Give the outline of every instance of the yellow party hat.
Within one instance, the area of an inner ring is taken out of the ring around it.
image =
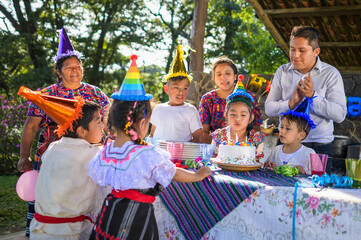
[[[182,45],[178,45],[177,50],[175,54],[175,56],[172,62],[170,70],[168,75],[165,76],[166,81],[169,81],[170,78],[177,77],[184,77],[191,81],[190,77],[189,76],[187,73],[184,62],[184,48]]]

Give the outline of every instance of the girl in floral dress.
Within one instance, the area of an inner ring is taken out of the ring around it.
[[[244,89],[242,82],[239,79],[236,91],[230,95],[227,99],[227,101],[225,113],[225,117],[229,125],[226,128],[218,129],[212,133],[212,144],[216,144],[215,153],[216,155],[218,152],[218,146],[225,141],[229,144],[229,143],[242,142],[248,143],[256,147],[256,160],[259,161],[263,156],[263,145],[262,143],[263,137],[262,133],[253,129],[253,123],[254,117],[253,110],[254,106],[253,99]]]

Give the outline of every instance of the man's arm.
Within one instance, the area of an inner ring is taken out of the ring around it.
[[[345,95],[343,81],[341,75],[335,68],[335,70],[327,74],[326,87],[328,88],[324,89],[316,90],[314,96],[317,96],[313,100],[313,110],[316,114],[328,119],[330,119],[335,122],[338,123],[342,122],[345,118],[347,113],[346,97]]]
[[[282,100],[282,92],[281,81],[282,73],[283,71],[281,66],[276,72],[276,73],[272,81],[272,83],[271,88],[266,100],[265,105],[265,112],[268,117],[278,117],[281,112],[284,112],[288,110],[290,106],[289,105],[289,100]]]

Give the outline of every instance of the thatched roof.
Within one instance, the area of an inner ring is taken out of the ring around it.
[[[293,27],[299,25],[309,25],[318,29],[321,35],[321,51],[320,56],[322,61],[326,62],[336,67],[342,73],[354,73],[361,74],[361,0],[246,0],[253,7],[257,14],[283,51],[289,56],[289,37]]]

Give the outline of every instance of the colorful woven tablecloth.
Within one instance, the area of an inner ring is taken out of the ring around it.
[[[212,177],[212,182],[207,179],[200,182],[192,183],[184,183],[172,182],[160,196],[163,203],[175,218],[178,225],[186,239],[199,239],[213,227],[218,222],[239,205],[243,200],[247,198],[255,191],[260,188],[267,186],[285,186],[294,187],[295,183],[299,181],[302,186],[308,187],[312,186],[311,182],[305,178],[293,178],[287,177],[263,170],[259,170],[251,172],[226,172],[218,170],[213,172]]]

